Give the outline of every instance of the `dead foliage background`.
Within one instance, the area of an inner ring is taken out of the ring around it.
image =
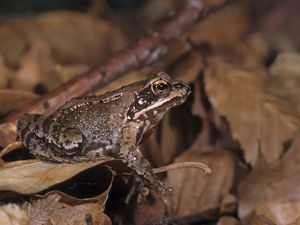
[[[183,168],[167,172],[161,177],[174,191],[164,199],[155,196],[149,201],[124,203],[130,187],[130,177],[126,168],[119,162],[110,158],[95,163],[63,164],[52,164],[33,159],[25,149],[19,149],[4,157],[0,169],[0,225],[83,225],[134,224],[138,225],[155,224],[206,224],[229,225],[247,224],[256,225],[300,225],[300,137],[299,133],[300,119],[300,52],[300,5],[298,0],[241,0],[231,1],[200,21],[193,24],[190,29],[162,47],[164,54],[155,61],[124,74],[119,78],[92,92],[99,94],[145,78],[153,71],[164,70],[175,78],[188,82],[192,88],[192,94],[184,105],[170,111],[155,132],[143,146],[144,153],[156,168],[175,162],[193,161],[205,163],[211,167],[213,173],[207,176],[197,169]],[[102,1],[90,0],[82,11],[52,10],[41,13],[32,9],[18,16],[8,13],[0,15],[0,116],[3,120],[0,131],[0,144],[2,149],[14,138],[15,124],[6,122],[10,113],[18,111],[25,105],[54,90],[76,76],[84,73],[93,65],[111,57],[118,51],[135,42],[138,37],[156,28],[158,23],[174,13],[176,9],[185,5],[187,1],[169,0],[140,1],[131,7],[128,0],[118,4],[114,1]],[[220,4],[220,0],[207,0],[203,2],[205,8]]]

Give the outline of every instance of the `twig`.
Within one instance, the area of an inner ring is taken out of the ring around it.
[[[15,129],[8,130],[6,126],[11,126],[15,124],[19,117],[26,113],[36,113],[45,115],[49,115],[53,112],[60,106],[68,100],[74,97],[86,94],[97,87],[100,87],[114,79],[129,71],[149,64],[160,58],[165,51],[168,42],[179,37],[187,29],[198,20],[203,20],[211,12],[221,7],[231,0],[225,0],[213,7],[205,11],[203,5],[203,0],[188,0],[184,6],[168,18],[160,22],[153,30],[148,32],[134,43],[133,45],[117,53],[109,59],[93,67],[85,73],[73,79],[62,85],[57,89],[32,102],[8,116],[5,120],[5,124],[0,125],[0,129],[7,130],[6,133],[1,135],[1,140],[0,145],[4,146],[15,139]]]
[[[212,172],[211,168],[207,165],[203,163],[197,162],[177,162],[179,163],[174,163],[169,165],[157,168],[154,168],[153,171],[155,173],[159,173],[166,172],[172,170],[184,168],[194,168],[201,169],[204,173],[205,174],[210,174]]]

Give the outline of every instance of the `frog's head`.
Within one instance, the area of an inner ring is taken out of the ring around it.
[[[167,112],[173,107],[184,103],[187,97],[191,91],[189,86],[183,82],[178,80],[172,80],[166,73],[162,72],[158,72],[142,84],[140,89],[136,91],[134,99],[129,109],[127,116],[128,120],[139,121],[144,121],[147,125],[146,130],[154,128]]]

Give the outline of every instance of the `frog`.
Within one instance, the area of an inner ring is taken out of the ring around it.
[[[79,97],[74,98],[68,101],[49,116],[37,114],[24,114],[17,122],[17,140],[21,141],[31,154],[40,160],[57,163],[72,163],[96,161],[108,157],[121,160],[136,174],[143,186],[149,187],[159,193],[164,194],[170,191],[170,188],[163,183],[158,176],[153,173],[153,168],[149,161],[143,156],[140,146],[150,135],[167,112],[172,108],[184,103],[191,92],[190,87],[182,81],[173,79],[165,72],[160,71],[153,74],[147,79],[135,82],[114,91],[108,92],[102,95],[98,95]]]

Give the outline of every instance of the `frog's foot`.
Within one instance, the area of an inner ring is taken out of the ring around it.
[[[151,190],[154,190],[158,195],[163,196],[169,193],[172,189],[164,184],[160,179],[160,178],[153,173],[153,169],[151,165],[147,159],[145,159],[141,153],[138,148],[131,151],[126,154],[121,154],[120,156],[127,165],[129,167],[134,170],[135,174],[136,174],[135,177],[134,181],[136,184],[134,189],[139,193],[143,194],[143,192],[145,196],[145,191],[148,187],[148,193],[150,189]]]
[[[144,173],[143,174],[139,174],[140,176],[144,181],[144,186],[147,187],[148,187],[153,190],[158,194],[163,196],[166,195],[172,191],[172,188],[167,186],[161,179],[154,174],[153,175],[152,167],[151,170],[144,171]]]
[[[134,174],[133,177],[132,184],[129,192],[126,198],[126,204],[128,204],[131,198],[137,194],[137,202],[141,202],[141,201],[146,199],[146,197],[150,195],[152,189],[158,196],[159,196],[163,197],[172,191],[172,188],[169,187],[157,178],[153,183],[149,183],[149,181],[142,176],[140,175]]]

